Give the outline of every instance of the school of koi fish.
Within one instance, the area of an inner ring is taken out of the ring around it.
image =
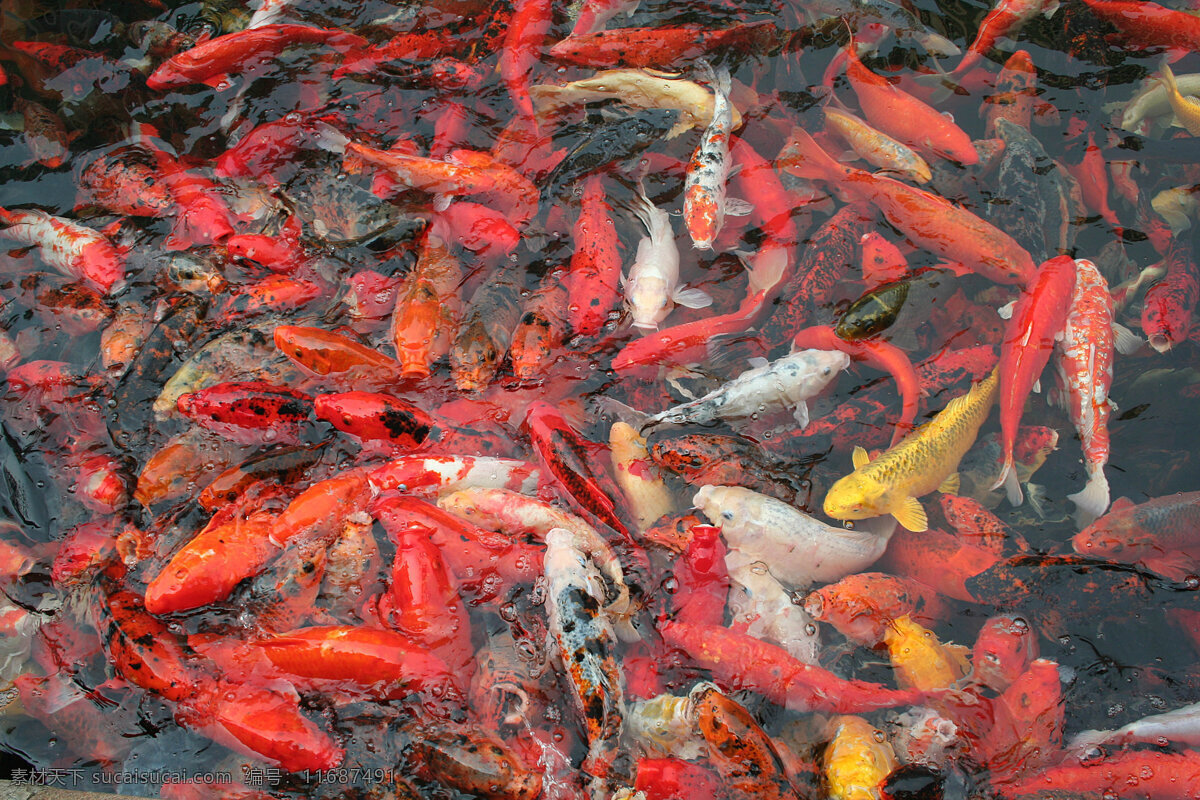
[[[118,8],[8,0],[0,6],[0,289],[0,501],[1,747],[25,770],[69,769],[94,783],[136,770],[183,775],[122,790],[161,798],[833,798],[1200,799],[1200,494],[1194,221],[1200,210],[1200,6],[1191,0],[999,0],[997,7],[870,0],[582,0],[569,5],[546,1],[132,0]]]

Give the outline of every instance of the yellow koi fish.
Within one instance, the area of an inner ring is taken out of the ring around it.
[[[843,715],[830,720],[828,729],[832,736],[824,755],[824,770],[831,800],[881,800],[880,785],[899,764],[891,744],[866,720],[857,716]]]
[[[843,520],[863,519],[892,514],[903,527],[916,533],[928,529],[926,513],[917,498],[937,489],[949,493],[956,492],[959,484],[958,465],[963,456],[972,445],[995,400],[998,386],[998,370],[993,370],[992,374],[965,394],[954,399],[928,423],[917,429],[872,462],[864,448],[856,447],[853,453],[854,472],[834,483],[824,500],[824,512],[831,518]]]
[[[1184,97],[1178,87],[1173,73],[1168,64],[1164,62],[1157,78],[1167,92],[1167,98],[1173,112],[1180,125],[1193,135],[1200,135],[1200,102],[1191,97]]]
[[[908,615],[904,615],[890,623],[885,632],[884,641],[894,668],[898,686],[928,691],[947,688],[963,677],[970,669],[966,647],[941,643],[933,632],[912,621]]]

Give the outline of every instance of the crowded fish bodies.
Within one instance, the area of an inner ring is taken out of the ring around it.
[[[989,10],[955,0],[648,0],[250,0],[136,0],[100,9],[29,1],[0,14],[0,697],[0,746],[22,775],[163,798],[598,800],[1200,799],[1200,340],[1193,323],[1200,287],[1195,251],[1200,174],[1200,18],[1184,0],[1001,0]]]

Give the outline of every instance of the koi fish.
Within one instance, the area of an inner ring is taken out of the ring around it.
[[[780,157],[780,165],[784,171],[799,177],[823,180],[835,185],[853,196],[870,201],[880,209],[888,220],[917,244],[950,261],[976,266],[980,273],[999,283],[1028,284],[1036,270],[1031,256],[1013,238],[978,217],[940,197],[891,179],[841,165],[828,156],[804,130],[797,128],[792,131],[792,140]]]
[[[895,87],[865,67],[859,58],[853,39],[845,48],[847,76],[868,121],[881,131],[912,147],[952,159],[965,166],[978,163],[979,157],[966,133],[945,116],[920,100]]]
[[[615,748],[623,726],[624,686],[623,674],[616,659],[616,639],[612,624],[603,610],[604,588],[597,568],[575,544],[575,538],[570,531],[554,527],[545,536],[547,548],[544,565],[548,585],[546,595],[548,625],[555,651],[565,670],[576,712],[582,718],[587,734],[588,756],[583,769],[593,774],[615,755]]]
[[[662,425],[711,424],[719,420],[741,420],[779,408],[792,410],[796,421],[803,429],[809,422],[807,402],[825,390],[850,363],[850,357],[843,352],[808,349],[760,365],[739,375],[731,381],[702,397],[655,414],[646,419],[641,426],[642,431]]]
[[[879,558],[887,547],[890,531],[881,535],[869,529],[851,529],[829,526],[780,501],[741,487],[705,485],[694,495],[693,502],[722,532],[731,552],[738,554],[740,564],[761,562],[780,580],[797,587],[805,587],[814,582],[834,581],[866,568]]]
[[[1200,297],[1200,271],[1190,253],[1183,247],[1172,247],[1166,257],[1167,269],[1166,275],[1147,290],[1143,303],[1142,316],[1142,328],[1151,347],[1160,353],[1165,353],[1174,346],[1185,340],[1191,328],[1195,308]]]
[[[561,280],[568,293],[569,303],[567,307],[570,330],[585,336],[595,336],[599,334],[609,315],[621,298],[620,285],[622,278],[618,236],[611,219],[602,176],[592,175],[586,178],[583,186],[579,216],[572,231],[575,248],[567,272]]]
[[[729,149],[733,123],[732,106],[729,100],[730,77],[727,69],[714,72],[707,62],[702,62],[714,94],[712,119],[706,128],[688,166],[684,187],[684,221],[695,248],[710,251],[723,226],[725,215],[743,216],[750,213],[747,202],[726,197],[726,184],[731,166]]]
[[[666,134],[666,139],[672,139],[691,128],[705,129],[714,118],[716,97],[698,83],[667,73],[636,69],[602,70],[591,77],[578,80],[560,86],[545,84],[529,87],[538,116],[544,116],[574,105],[608,99],[616,99],[633,108],[661,108],[678,110],[680,116],[678,121]],[[729,128],[735,131],[741,124],[741,114],[735,106],[728,104],[732,119]]]
[[[1077,521],[1081,524],[1088,523],[1103,514],[1109,503],[1108,483],[1103,471],[1108,459],[1108,420],[1112,406],[1108,394],[1112,379],[1113,337],[1112,301],[1105,280],[1093,263],[1085,259],[1076,259],[1076,284],[1055,363],[1063,390],[1061,398],[1081,439],[1088,481],[1082,492],[1067,496],[1078,507]]]
[[[891,744],[869,723],[862,717],[843,715],[831,719],[826,726],[830,736],[823,760],[825,777],[829,784],[831,800],[879,800],[882,796],[880,788],[885,779],[899,764]]]
[[[651,202],[640,189],[632,209],[649,234],[640,240],[635,259],[623,281],[626,306],[633,319],[633,326],[643,331],[656,331],[676,303],[692,308],[703,308],[711,304],[712,298],[700,289],[686,289],[679,285],[679,255],[675,242],[669,215]]]
[[[303,43],[323,44],[343,53],[352,49],[365,49],[369,43],[360,36],[340,31],[302,25],[271,24],[216,37],[172,57],[158,67],[147,79],[147,87],[155,92],[199,82],[213,85],[220,82],[226,74],[237,72],[260,63],[267,63],[290,46]]]
[[[1076,269],[1074,260],[1068,256],[1058,256],[1042,263],[1035,280],[1016,302],[1007,326],[997,369],[1000,377],[999,396],[1003,466],[1000,475],[992,486],[993,490],[1005,485],[1010,503],[1018,506],[1022,501],[1022,495],[1013,464],[1013,449],[1025,401],[1049,359],[1055,341],[1060,335],[1068,313],[1076,282]]]
[[[974,40],[952,74],[961,76],[978,64],[993,49],[1000,38],[1015,36],[1026,23],[1040,13],[1049,18],[1057,11],[1059,3],[1055,0],[1001,0],[985,17],[981,23]]]
[[[1126,498],[1118,499],[1107,514],[1096,519],[1072,539],[1072,547],[1078,554],[1130,564],[1140,564],[1151,570],[1180,581],[1194,572],[1200,557],[1200,551],[1189,534],[1195,517],[1200,508],[1200,492],[1190,492],[1152,499],[1136,506]]]
[[[988,378],[952,401],[928,423],[913,432],[872,462],[864,449],[856,447],[853,457],[854,472],[836,482],[827,493],[824,503],[824,513],[835,519],[863,519],[891,513],[906,530],[921,532],[928,528],[925,512],[917,498],[936,489],[952,492],[958,488],[958,463],[973,443],[995,400],[1000,371],[998,366]]]
[[[920,184],[927,183],[933,176],[927,163],[906,145],[871,127],[865,122],[849,112],[827,105],[822,109],[827,130],[831,130],[847,143],[857,155],[881,170],[898,173]]]
[[[105,295],[124,285],[125,258],[104,235],[77,223],[36,209],[12,211],[0,208],[0,223],[5,224],[4,235],[22,244],[37,247],[42,258],[55,269]]]

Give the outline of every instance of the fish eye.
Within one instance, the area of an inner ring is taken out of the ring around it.
[[[731,521],[735,518],[734,512],[727,510],[721,512],[721,517],[727,521]]]

